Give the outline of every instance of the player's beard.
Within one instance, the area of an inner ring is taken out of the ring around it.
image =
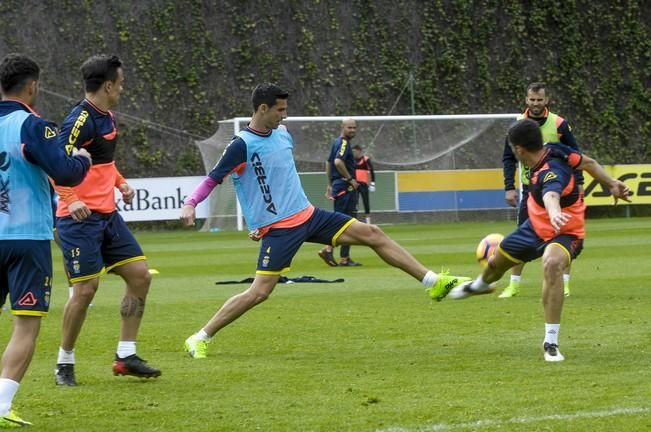
[[[529,108],[529,117],[534,118],[539,118],[543,117],[545,110],[544,106],[539,108],[537,107],[534,108]]]

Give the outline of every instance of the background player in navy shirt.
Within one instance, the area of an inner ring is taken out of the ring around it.
[[[328,183],[326,195],[334,200],[334,211],[356,218],[357,214],[358,189],[359,185],[356,178],[356,163],[352,148],[351,140],[356,134],[356,122],[352,119],[343,119],[341,126],[341,133],[333,142],[330,153],[325,165],[326,174]],[[352,260],[350,256],[350,246],[342,245],[340,251],[340,263],[336,262],[333,255],[333,246],[327,245],[317,253],[329,266],[360,266],[361,264]]]

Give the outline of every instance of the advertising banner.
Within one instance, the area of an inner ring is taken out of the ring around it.
[[[115,188],[115,199],[118,210],[125,221],[146,221],[179,219],[184,199],[191,194],[195,187],[203,180],[204,176],[189,176],[187,177],[174,177],[127,179],[128,183],[135,189],[136,194],[131,204],[127,204],[122,200],[121,193]],[[207,218],[209,211],[208,199],[197,206],[197,218]]]
[[[630,204],[651,204],[651,165],[639,164],[633,165],[614,165],[604,166],[607,173],[613,177],[623,181],[630,189],[632,193],[631,198],[632,202]],[[586,205],[590,206],[601,205],[612,205],[613,199],[609,192],[593,179],[588,174],[584,172],[584,189]],[[619,200],[617,205],[630,205],[627,202]]]

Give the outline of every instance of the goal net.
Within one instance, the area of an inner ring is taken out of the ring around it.
[[[469,114],[463,115],[391,116],[315,117],[288,117],[284,122],[294,140],[294,157],[306,193],[313,204],[330,210],[333,205],[324,198],[326,183],[324,165],[334,139],[339,136],[342,119],[351,118],[357,120],[357,132],[351,143],[360,145],[373,162],[376,173],[377,192],[372,195],[371,202],[372,213],[381,215],[384,219],[398,222],[415,220],[411,213],[426,213],[417,219],[424,222],[438,213],[465,211],[463,205],[436,211],[401,209],[397,178],[407,172],[444,172],[456,170],[495,170],[500,169],[506,131],[518,115],[514,114]],[[243,228],[231,179],[227,179],[224,183],[216,188],[210,198],[210,216],[205,223],[204,229],[222,229]],[[220,121],[217,132],[208,139],[196,142],[201,152],[206,171],[210,171],[236,132],[245,127],[251,118],[236,118]],[[481,206],[471,210],[482,210]]]

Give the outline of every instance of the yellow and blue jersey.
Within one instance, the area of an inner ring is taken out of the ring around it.
[[[70,148],[84,148],[91,154],[93,162],[88,175],[80,185],[72,188],[57,183],[56,191],[60,197],[56,217],[64,217],[69,215],[68,206],[72,202],[80,200],[92,211],[105,214],[109,214],[116,210],[114,195],[114,188],[125,182],[124,177],[120,174],[115,165],[114,156],[117,143],[117,131],[113,114],[109,111],[104,111],[97,107],[85,98],[70,113],[65,119],[61,127],[59,138],[59,144]]]
[[[340,136],[334,140],[328,159],[328,163],[330,164],[330,179],[333,190],[333,195],[337,195],[342,191],[346,191],[348,188],[348,184],[336,168],[334,164],[336,159],[339,159],[343,161],[347,170],[352,178],[356,178],[356,163],[352,149],[352,145],[349,139]]]

